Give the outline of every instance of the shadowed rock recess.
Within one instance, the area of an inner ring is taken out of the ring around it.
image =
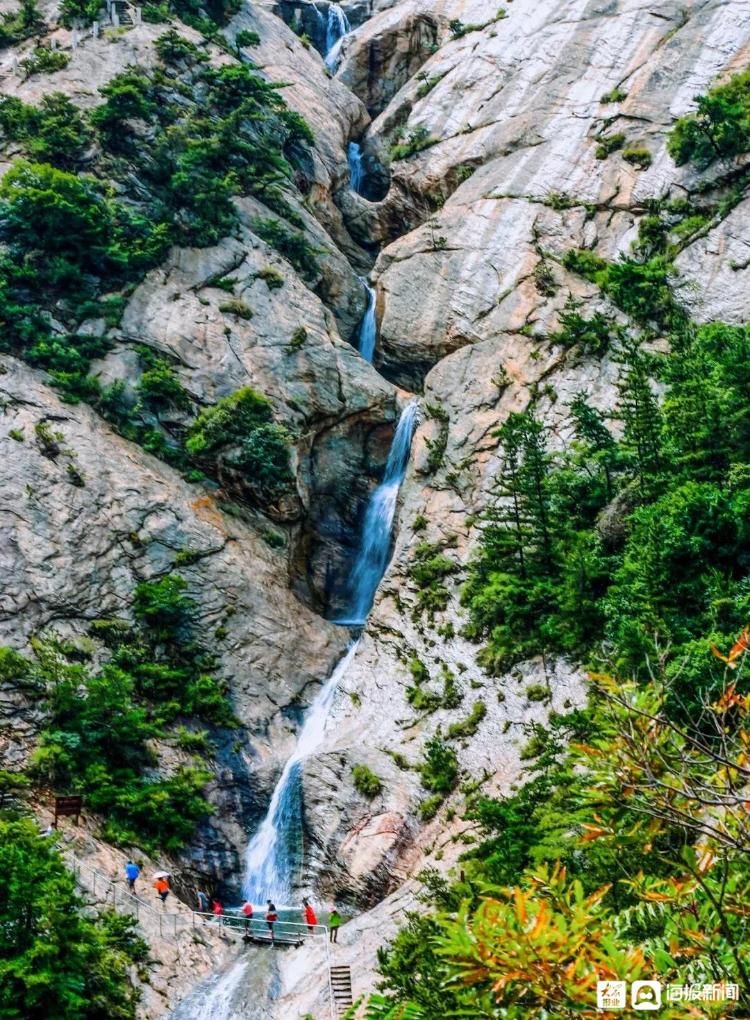
[[[651,358],[667,357],[679,322],[745,324],[750,314],[750,210],[747,153],[678,165],[666,146],[676,120],[695,110],[695,97],[750,68],[750,4],[744,0],[329,0],[248,0],[93,7],[78,0],[39,1],[27,23],[4,3],[0,33],[0,522],[0,643],[24,656],[26,666],[0,658],[0,768],[30,778],[17,798],[47,824],[52,795],[83,790],[82,831],[62,823],[66,849],[119,878],[128,854],[172,871],[174,890],[191,907],[201,887],[230,904],[241,902],[245,854],[297,743],[307,711],[355,638],[359,643],[339,681],[320,738],[297,764],[290,897],[337,905],[349,916],[334,962],[353,967],[356,999],[377,989],[377,953],[418,905],[419,873],[454,874],[482,828],[470,809],[477,796],[503,799],[516,790],[542,727],[588,703],[585,663],[604,663],[612,642],[604,623],[579,642],[528,643],[506,655],[500,628],[462,594],[475,576],[488,511],[508,492],[505,421],[527,411],[542,428],[548,461],[580,448],[572,408],[580,393],[614,439],[623,437],[623,348],[637,335]],[[170,951],[146,920],[140,929],[160,950],[134,975],[140,1020],[327,1017],[328,976],[317,946],[270,955],[198,935],[193,953]],[[93,698],[81,675],[134,679],[128,695],[151,727],[112,781],[157,783],[200,770],[193,796],[206,798],[173,840],[95,794],[105,784],[46,752],[74,713],[59,708],[59,686],[67,676],[73,701]],[[408,466],[395,505],[389,561],[366,623],[346,627],[369,502],[383,479],[399,417],[414,398],[420,403]],[[633,480],[593,508],[587,526],[610,556],[620,555],[645,483],[634,467]],[[615,288],[606,266],[647,262],[671,297],[649,315]],[[450,746],[457,770],[452,786],[431,796],[423,762],[431,742]],[[378,338],[371,364],[358,351],[370,286]],[[699,637],[732,632],[719,607]],[[648,384],[656,402],[670,385],[661,376]],[[54,195],[36,210],[26,187]],[[606,570],[585,551],[582,573]],[[487,600],[502,598],[500,569]]]

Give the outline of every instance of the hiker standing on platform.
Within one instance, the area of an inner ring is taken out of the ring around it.
[[[245,930],[247,933],[250,929],[253,916],[253,904],[249,901],[245,901],[241,909],[241,912],[245,919]]]
[[[316,914],[308,899],[303,899],[303,914],[305,921],[308,926],[308,931],[312,934],[315,926],[318,923]]]
[[[278,921],[278,914],[275,906],[271,900],[267,900],[268,907],[265,919],[269,928],[272,943],[275,941],[274,928],[274,923]]]
[[[342,923],[342,917],[334,906],[329,915],[328,924],[330,931],[330,942],[337,943],[338,934],[338,930]]]

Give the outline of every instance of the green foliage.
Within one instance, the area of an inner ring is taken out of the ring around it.
[[[618,86],[614,86],[608,93],[603,94],[600,98],[600,103],[605,104],[618,103],[624,101],[627,97],[627,93]]]
[[[609,135],[602,134],[596,136],[597,145],[595,152],[596,159],[601,160],[606,159],[611,153],[623,148],[625,143],[626,137],[623,133],[616,133]]]
[[[450,724],[446,732],[446,738],[450,740],[473,736],[477,731],[481,722],[485,717],[487,713],[487,709],[485,703],[481,701],[476,701],[472,707],[471,711],[467,717],[461,721]]]
[[[269,266],[255,273],[256,278],[261,279],[265,282],[269,290],[275,290],[283,287],[285,281],[283,275],[279,270],[272,266]]]
[[[67,27],[72,27],[75,22],[81,21],[85,24],[89,24],[95,20],[101,8],[100,0],[62,0],[60,5],[59,12],[61,23]]]
[[[699,168],[705,168],[717,159],[730,159],[748,151],[750,147],[750,70],[733,76],[728,82],[709,90],[707,94],[695,97],[696,111],[677,120],[669,136],[668,151],[678,165],[693,161]]]
[[[443,553],[441,544],[420,542],[415,550],[409,576],[418,589],[415,611],[415,617],[427,612],[429,618],[433,620],[435,612],[442,611],[448,606],[449,593],[444,583],[445,578],[459,571],[459,564]]]
[[[300,350],[307,340],[308,334],[304,326],[300,326],[295,330],[290,339],[290,350],[295,351]]]
[[[422,786],[428,791],[445,796],[457,786],[459,772],[456,752],[445,743],[439,732],[427,741],[422,762],[419,769]]]
[[[551,340],[567,348],[579,346],[584,354],[601,355],[608,347],[612,338],[618,335],[619,330],[612,318],[600,312],[594,312],[589,319],[579,313],[580,303],[570,297],[559,316],[561,330],[551,336]]]
[[[195,602],[186,593],[187,583],[180,575],[168,574],[155,581],[141,582],[136,586],[133,607],[134,616],[153,632],[161,640],[169,640],[186,633],[195,610]]]
[[[647,168],[651,165],[652,159],[651,152],[642,146],[627,146],[622,151],[622,158],[627,162],[642,170]]]
[[[22,142],[25,149],[34,159],[65,170],[73,169],[80,163],[91,140],[91,133],[84,120],[79,109],[63,93],[53,92],[43,97],[38,107],[27,105],[15,97],[8,96],[0,98],[0,129],[5,137],[10,140]]]
[[[135,1020],[137,997],[128,980],[128,971],[132,964],[145,959],[146,944],[134,934],[135,920],[106,913],[100,917],[89,916],[76,892],[74,880],[51,841],[40,836],[31,820],[0,820],[0,872],[3,876],[0,906],[0,1012],[9,1020]]]
[[[253,312],[250,306],[244,301],[238,298],[234,298],[219,305],[219,311],[223,314],[232,315],[245,320],[250,320],[253,316]]]
[[[11,681],[19,681],[28,675],[30,667],[28,660],[17,651],[7,646],[0,646],[0,681],[7,683]]]
[[[19,62],[19,67],[23,70],[25,79],[37,74],[44,73],[50,74],[67,67],[70,61],[70,55],[60,50],[54,49],[48,46],[36,46],[29,56]]]
[[[353,766],[352,771],[353,781],[355,788],[360,794],[368,799],[372,799],[377,796],[382,792],[382,780],[366,765],[357,764]]]
[[[437,143],[438,139],[432,136],[429,131],[425,126],[419,126],[410,132],[403,141],[397,142],[392,145],[390,149],[390,157],[392,161],[404,160],[429,147]]]
[[[309,243],[302,232],[293,230],[280,220],[271,218],[260,218],[253,221],[253,230],[264,240],[289,261],[292,266],[300,272],[303,277],[310,279],[315,277],[318,273],[317,256],[323,252]]]
[[[190,401],[187,393],[177,377],[171,365],[163,358],[151,357],[149,366],[143,373],[139,381],[137,389],[143,404],[152,410],[157,411],[172,408],[186,411],[190,406]]]
[[[248,387],[225,398],[199,415],[188,431],[186,445],[188,452],[200,462],[219,469],[226,467],[240,473],[248,489],[262,502],[275,498],[288,488],[293,479],[290,462],[289,436],[285,429],[271,421],[271,407],[267,398]]]
[[[5,11],[0,16],[0,47],[5,47],[16,44],[28,38],[41,33],[45,27],[45,23],[38,6],[37,0],[20,0],[18,8],[14,11]]]
[[[261,44],[261,39],[258,33],[252,30],[243,29],[236,33],[235,38],[235,44],[238,49],[257,46]]]
[[[204,63],[208,62],[208,56],[192,42],[180,34],[174,29],[170,29],[156,40],[154,45],[160,59],[166,64],[179,65],[179,64],[190,65],[198,63]]]

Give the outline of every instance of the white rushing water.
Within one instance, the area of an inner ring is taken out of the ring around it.
[[[326,725],[340,681],[346,673],[357,647],[356,641],[340,661],[308,709],[294,753],[287,762],[275,788],[265,817],[249,844],[245,856],[244,896],[259,907],[269,898],[278,906],[288,904],[293,890],[294,872],[298,856],[295,843],[301,822],[301,765],[322,745]],[[417,419],[418,404],[415,400],[404,408],[392,442],[382,482],[373,493],[367,507],[358,556],[352,573],[351,608],[344,623],[362,624],[371,607],[375,592],[387,565],[391,546],[391,534],[399,488],[406,472],[412,438]]]
[[[358,351],[365,360],[372,364],[377,340],[377,326],[375,300],[375,290],[363,279],[363,284],[367,290],[368,300],[366,310],[359,328],[358,337]]]
[[[350,176],[350,184],[353,191],[360,194],[363,185],[365,174],[363,162],[363,156],[360,144],[356,142],[349,142],[347,148],[347,153]]]
[[[377,588],[387,567],[391,549],[391,536],[398,495],[407,468],[412,438],[417,421],[418,401],[413,401],[405,407],[401,415],[391,446],[382,482],[372,494],[366,510],[358,554],[351,577],[349,596],[349,608],[344,618],[338,622],[350,625],[360,625],[364,623],[371,608]]]
[[[273,793],[266,816],[248,846],[245,856],[244,894],[253,904],[264,906],[267,899],[273,900],[277,906],[288,903],[291,897],[294,866],[296,857],[290,844],[300,818],[300,777],[301,763],[319,747],[323,739],[325,726],[339,682],[345,673],[357,647],[355,642],[340,661],[308,710],[294,754],[287,762]]]
[[[234,1007],[233,1002],[236,993],[245,975],[246,961],[242,958],[207,987],[202,987],[180,1006],[176,1010],[173,1015],[173,1020],[244,1020],[246,1013]]]
[[[334,3],[329,6],[326,29],[326,47],[324,59],[325,65],[330,71],[334,70],[337,64],[344,36],[350,32],[351,28],[348,18],[339,4]]]

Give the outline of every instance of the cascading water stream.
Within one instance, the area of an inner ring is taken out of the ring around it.
[[[347,154],[350,177],[350,181],[351,189],[356,193],[361,194],[362,187],[364,182],[365,172],[363,161],[363,156],[360,144],[356,142],[349,142],[347,148]]]
[[[405,474],[413,435],[417,420],[418,403],[414,400],[404,408],[393,439],[382,482],[373,493],[367,506],[358,555],[352,572],[349,595],[349,612],[339,623],[357,627],[364,623],[371,608],[377,588],[384,574],[390,556],[392,528],[399,490]]]
[[[323,740],[325,728],[340,680],[345,674],[358,645],[354,643],[339,663],[309,708],[293,754],[286,764],[274,791],[266,816],[248,846],[245,857],[244,896],[255,904],[263,904],[269,897],[278,905],[287,903],[291,896],[296,862],[295,837],[299,830],[301,810],[301,763],[319,748]],[[419,405],[414,401],[403,410],[391,445],[383,479],[372,495],[367,507],[359,552],[352,576],[351,611],[342,623],[361,626],[369,612],[378,585],[385,571],[390,553],[392,528],[399,488],[405,475]]]
[[[367,290],[368,300],[366,310],[359,328],[358,337],[358,351],[365,360],[372,364],[377,340],[377,325],[375,299],[375,290],[363,279],[363,284]]]
[[[355,642],[340,661],[308,710],[294,753],[288,761],[276,786],[265,819],[246,849],[243,893],[254,904],[263,904],[268,897],[278,904],[288,903],[290,897],[295,860],[294,848],[290,844],[300,816],[300,773],[302,761],[313,753],[321,744],[326,723],[340,679],[345,673],[357,647]]]
[[[329,6],[326,30],[326,49],[324,57],[325,64],[329,71],[333,71],[337,64],[342,43],[344,37],[351,30],[351,26],[345,13],[338,3],[333,3]]]

